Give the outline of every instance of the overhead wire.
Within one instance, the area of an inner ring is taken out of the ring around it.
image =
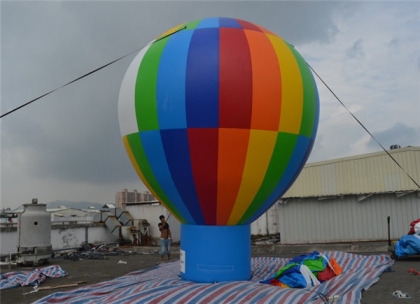
[[[336,99],[359,124],[374,140],[382,149],[397,165],[408,177],[419,189],[420,187],[420,186],[409,173],[404,170],[404,169],[398,162],[383,146],[373,135],[363,124],[345,105],[340,99],[326,83],[311,66],[307,63],[308,66],[312,71],[325,86]]]

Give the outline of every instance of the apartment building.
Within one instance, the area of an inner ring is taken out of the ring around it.
[[[115,199],[115,204],[117,209],[118,208],[125,209],[126,204],[129,203],[138,203],[152,201],[157,199],[148,191],[140,192],[136,191],[138,190],[129,191],[126,189],[122,189],[121,191],[117,192]]]

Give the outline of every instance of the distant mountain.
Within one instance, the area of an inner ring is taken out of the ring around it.
[[[105,206],[105,203],[101,204],[102,203],[84,202],[74,202],[58,200],[57,201],[51,202],[47,204],[47,208],[49,209],[58,208],[61,206],[64,206],[68,208],[81,209],[87,209],[92,206],[93,207],[95,207],[97,209],[101,209],[104,204]]]

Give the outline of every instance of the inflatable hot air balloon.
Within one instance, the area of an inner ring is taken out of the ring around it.
[[[206,282],[245,280],[250,278],[250,224],[260,216],[284,194],[297,177],[310,154],[316,135],[319,113],[319,103],[316,84],[306,63],[294,47],[275,34],[260,26],[243,20],[228,18],[209,18],[181,24],[158,37],[139,52],[129,67],[123,80],[119,98],[119,122],[125,148],[134,167],[144,184],[181,223],[181,277],[188,280]]]

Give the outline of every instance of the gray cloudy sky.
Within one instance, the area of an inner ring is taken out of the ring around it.
[[[244,19],[261,25],[273,31],[292,44],[346,105],[387,149],[392,144],[420,146],[420,1],[317,2],[313,1],[276,2],[204,1],[164,2],[123,1],[61,2],[50,1],[40,2],[1,1],[1,110],[2,114],[113,60],[140,48],[166,30],[181,23],[206,17],[223,16]],[[145,190],[129,161],[122,144],[119,130],[117,108],[119,89],[125,72],[134,56],[134,54],[92,75],[55,92],[36,102],[1,119],[1,206],[14,208],[36,197],[43,203],[59,200],[113,203],[116,192],[123,188]],[[324,160],[382,150],[317,79],[321,103],[321,113],[317,139],[309,162]]]

